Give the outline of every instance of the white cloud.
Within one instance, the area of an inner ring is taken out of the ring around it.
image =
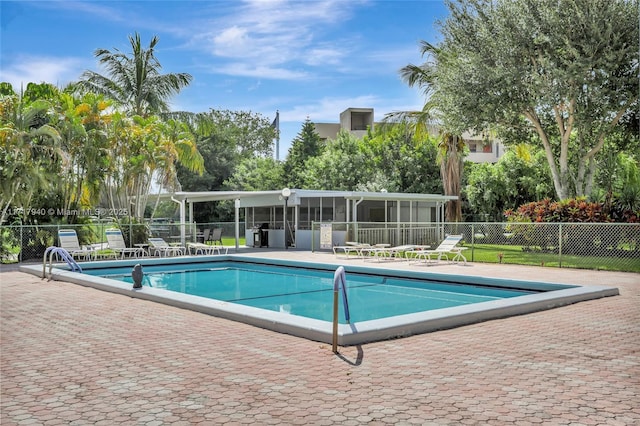
[[[27,83],[32,82],[36,83],[47,82],[63,87],[69,83],[78,79],[83,71],[88,68],[83,60],[75,58],[22,56],[15,58],[11,63],[5,63],[0,71],[0,80],[11,83],[15,91],[20,90],[21,85],[26,87]]]
[[[340,64],[342,59],[346,56],[346,51],[328,47],[324,48],[312,48],[304,59],[305,63],[312,66],[329,65],[336,65]]]
[[[221,56],[232,57],[236,57],[246,51],[251,47],[247,29],[236,26],[233,26],[226,29],[213,37],[214,53]]]
[[[307,72],[291,70],[281,67],[275,67],[260,65],[255,65],[250,63],[240,62],[236,62],[221,66],[216,66],[213,70],[217,73],[241,77],[250,77],[281,80],[299,80],[307,77]]]
[[[321,98],[318,102],[309,104],[298,105],[288,110],[281,111],[281,117],[286,117],[286,121],[295,121],[300,122],[304,121],[308,118],[314,122],[339,122],[339,114],[343,111],[350,107],[359,108],[376,108],[380,103],[380,99],[374,95],[365,95],[349,98]]]
[[[286,74],[294,78],[309,74],[309,69],[305,72],[299,71],[300,67],[311,66],[337,65],[347,56],[350,49],[347,44],[336,41],[329,43],[322,40],[326,33],[330,33],[332,27],[350,18],[358,2],[333,1],[321,0],[311,2],[293,1],[255,1],[244,1],[240,6],[226,10],[223,16],[207,22],[200,23],[190,44],[211,53],[220,60],[233,59],[233,66],[211,67],[214,72],[222,71],[226,73],[230,68],[280,70],[275,74],[259,76],[267,78],[286,78]]]

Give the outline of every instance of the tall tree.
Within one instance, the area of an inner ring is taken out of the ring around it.
[[[597,156],[623,116],[638,108],[638,0],[447,0],[450,15],[440,24],[443,40],[438,47],[444,52],[435,70],[436,89],[433,93],[433,100],[444,114],[446,127],[458,132],[471,129],[479,132],[495,123],[502,129],[533,132],[544,149],[558,199],[589,195],[595,173]]]
[[[159,40],[155,35],[146,49],[142,46],[140,35],[136,33],[128,38],[133,51],[128,55],[118,50],[97,49],[94,54],[99,61],[107,70],[107,76],[90,70],[85,71],[77,85],[79,91],[100,94],[112,99],[125,108],[133,115],[146,116],[151,114],[169,111],[168,100],[182,89],[190,84],[192,77],[189,73],[177,73],[161,74],[161,66],[155,55],[155,48]]]
[[[457,200],[447,201],[445,208],[446,221],[455,222],[462,220],[462,208],[461,191],[464,167],[464,157],[466,153],[464,141],[460,135],[462,131],[454,133],[440,117],[441,111],[435,96],[431,96],[439,89],[437,71],[441,63],[446,62],[446,52],[432,44],[421,41],[421,55],[427,59],[420,65],[409,64],[400,70],[401,78],[411,87],[416,87],[420,89],[425,97],[425,102],[421,111],[404,111],[388,114],[384,119],[389,122],[404,122],[413,123],[416,135],[428,134],[437,125],[440,134],[439,149],[439,157],[441,172],[441,178],[445,195],[458,196]]]
[[[324,150],[319,156],[309,158],[306,163],[307,167],[307,173],[303,188],[323,190],[361,190],[363,186],[368,187],[367,183],[375,180],[376,173],[374,159],[361,147],[362,141],[347,131],[341,130],[335,140],[328,141]]]
[[[210,191],[226,189],[228,184],[235,185],[238,167],[243,164],[263,164],[259,159],[270,157],[275,132],[269,120],[250,111],[211,110],[209,112],[196,114],[183,112],[168,114],[167,116],[186,122],[195,136],[198,149],[204,158],[204,169],[202,174],[196,174],[183,167],[178,167],[177,171],[178,181],[184,191]],[[228,208],[220,203],[202,203],[194,214],[195,221],[206,222],[228,219]]]
[[[509,209],[517,209],[520,205],[546,198],[552,197],[554,193],[553,187],[548,178],[548,169],[543,151],[538,149],[534,153],[523,144],[517,147],[512,147],[495,163],[480,163],[471,165],[466,188],[466,193],[473,213],[486,216],[486,219],[502,221],[504,212]]]
[[[304,183],[306,172],[305,162],[310,158],[318,156],[321,152],[322,148],[322,143],[313,123],[307,118],[303,124],[301,130],[293,141],[283,165],[284,175],[287,181],[286,186],[293,188],[302,188]]]
[[[384,185],[380,187],[372,186],[369,190],[378,191],[385,189],[390,192],[437,193],[442,190],[442,183],[437,161],[437,147],[434,139],[425,132],[415,132],[414,124],[401,123],[390,126],[376,126],[374,132],[369,132],[363,139],[364,148],[370,152],[375,164],[375,169],[386,181]]]
[[[272,143],[275,134],[269,120],[257,114],[245,111],[212,110],[206,113],[193,114],[189,113],[176,113],[168,115],[174,118],[188,123],[192,133],[196,136],[197,145],[204,158],[204,173],[199,176],[183,168],[178,168],[178,179],[184,191],[210,191],[223,189],[225,180],[229,178],[234,172],[234,168],[244,160],[270,156]]]
[[[438,145],[442,180],[445,195],[455,195],[459,199],[447,201],[445,207],[445,217],[448,222],[457,222],[462,220],[462,202],[461,198],[462,180],[462,175],[464,168],[463,154],[466,147],[463,138],[460,136],[446,132],[441,132],[440,141]]]
[[[27,103],[28,96],[19,96],[14,93],[0,96],[0,225],[5,220],[9,207],[14,206],[26,209],[31,207],[30,203],[33,196],[39,191],[50,188],[57,179],[53,179],[61,153],[59,144],[60,138],[59,132],[49,124],[50,117],[53,113],[53,106],[45,100],[37,100]],[[30,92],[29,84],[25,94]]]
[[[172,120],[163,123],[157,115],[146,117],[135,116],[131,118],[118,114],[114,114],[113,125],[110,129],[110,136],[113,149],[111,159],[109,173],[105,174],[105,185],[109,206],[116,211],[126,209],[131,217],[143,218],[153,181],[158,185],[172,187],[176,184],[176,164],[180,163],[183,167],[195,173],[202,173],[204,166],[203,158],[197,149],[193,136],[183,124]]]
[[[83,208],[90,208],[98,203],[103,178],[111,155],[109,143],[107,136],[107,128],[110,121],[110,104],[101,96],[93,94],[88,94],[78,99],[68,93],[59,93],[59,120],[56,124],[61,136],[61,145],[65,153],[59,182],[62,198],[62,209],[65,214],[73,210]],[[67,221],[77,219],[77,216],[66,216]]]
[[[254,157],[242,160],[236,167],[232,176],[226,181],[224,186],[231,190],[240,191],[259,191],[276,190],[287,187],[284,176],[282,163],[271,157]]]

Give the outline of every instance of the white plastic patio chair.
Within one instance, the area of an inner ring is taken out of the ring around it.
[[[431,260],[431,256],[437,256],[436,261],[439,261],[443,258],[450,260],[448,256],[453,254],[452,262],[457,262],[461,259],[466,265],[466,258],[462,253],[462,251],[467,249],[467,247],[457,247],[457,244],[462,240],[463,236],[461,235],[449,235],[441,242],[439,246],[431,250],[415,250],[407,251],[405,255],[412,257],[414,261],[418,262],[422,260],[428,264]]]
[[[105,231],[108,243],[109,248],[112,250],[124,260],[125,255],[129,255],[129,257],[136,257],[134,258],[143,257],[145,254],[144,248],[139,247],[131,248],[127,247],[124,238],[120,229],[114,228],[110,228]]]
[[[64,249],[74,258],[78,257],[87,260],[91,258],[95,253],[95,251],[91,249],[81,248],[76,231],[72,229],[60,229],[58,232],[58,236],[60,247]]]

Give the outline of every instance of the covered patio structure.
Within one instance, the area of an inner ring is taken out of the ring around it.
[[[286,188],[282,190],[266,191],[235,191],[179,192],[159,195],[164,199],[170,199],[180,205],[181,243],[186,243],[186,225],[193,222],[194,205],[204,202],[233,200],[235,208],[235,229],[236,249],[243,231],[248,246],[283,248],[293,247],[312,250],[320,248],[320,224],[336,224],[323,239],[325,249],[327,244],[340,245],[357,238],[359,225],[368,224],[395,226],[400,233],[400,224],[408,225],[425,224],[437,227],[444,221],[444,204],[458,197],[432,194],[312,190],[290,189]],[[240,229],[241,209],[244,209],[244,230]]]

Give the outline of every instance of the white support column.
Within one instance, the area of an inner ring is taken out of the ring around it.
[[[236,252],[239,248],[239,240],[240,236],[239,221],[239,219],[240,199],[236,199],[235,202],[235,244]]]
[[[401,224],[401,201],[397,199],[397,217],[396,224],[397,222],[396,230],[397,234],[396,235],[396,241],[400,241],[401,232],[400,228]],[[398,243],[399,246],[402,243]]]
[[[297,244],[296,241],[298,237],[298,229],[299,211],[298,204],[294,204],[292,207],[293,207],[293,214],[294,218],[293,223],[294,221],[293,228],[293,238],[292,245],[297,248]]]
[[[185,199],[180,202],[180,241],[182,246],[184,247],[186,243],[186,229],[185,225],[186,219],[186,212]]]
[[[197,233],[197,229],[194,222],[193,215],[193,202],[190,201],[188,204],[189,208],[189,225],[191,236],[191,241],[193,242],[197,242],[197,238],[196,237]]]

